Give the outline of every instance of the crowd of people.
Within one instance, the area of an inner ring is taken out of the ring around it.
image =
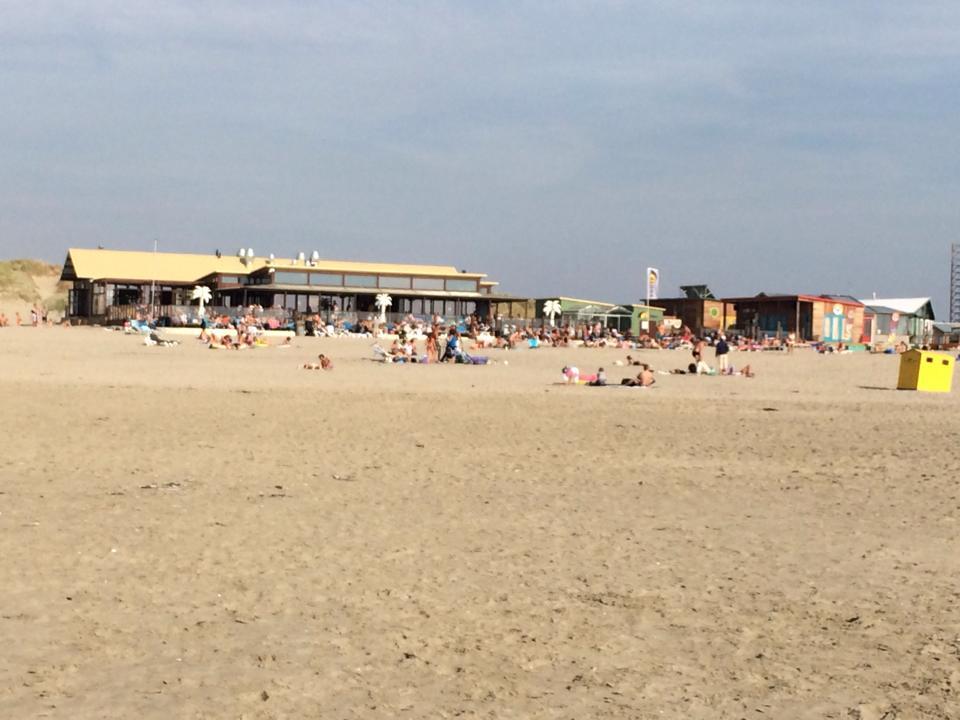
[[[471,355],[464,349],[462,335],[459,329],[452,325],[444,329],[437,317],[438,322],[422,334],[423,352],[419,350],[417,337],[406,327],[401,326],[397,331],[396,338],[387,350],[379,345],[374,345],[374,354],[386,362],[403,363],[436,363],[485,364],[489,361],[485,356]]]
[[[31,307],[30,314],[30,326],[37,327],[51,325],[52,321],[45,306],[40,304],[35,304]],[[0,312],[0,327],[10,327],[11,321],[5,313]],[[15,311],[13,321],[14,326],[20,327],[24,325],[23,319],[20,312]]]
[[[738,376],[752,378],[756,376],[750,364],[737,369],[727,361],[728,351],[721,342],[717,347],[717,367],[712,367],[705,361],[703,348],[695,348],[692,352],[693,360],[684,368],[677,368],[667,371],[657,371],[648,363],[642,362],[628,355],[625,362],[616,361],[616,366],[640,367],[636,376],[629,376],[620,380],[619,384],[624,386],[650,388],[656,381],[655,374],[678,375]],[[608,386],[607,373],[601,366],[595,374],[582,373],[576,366],[564,366],[562,370],[562,382],[566,384],[584,384],[590,386]]]

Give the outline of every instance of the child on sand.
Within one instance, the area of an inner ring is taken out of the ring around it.
[[[303,369],[314,370],[333,370],[333,365],[332,360],[323,354],[318,355],[318,362],[307,363],[303,365]]]

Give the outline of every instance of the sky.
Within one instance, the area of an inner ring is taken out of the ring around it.
[[[866,297],[933,296],[938,318],[946,315],[950,242],[960,242],[960,3],[880,0],[571,2],[563,0],[459,2],[156,1],[0,2],[0,257],[37,257],[61,263],[68,247],[97,247],[207,252],[252,247],[260,255],[318,251],[329,259],[440,263],[489,274],[507,292],[533,296],[564,295],[625,303],[642,298],[647,265],[661,269],[661,296],[676,296],[680,284],[708,284],[719,297],[772,292],[843,293]]]

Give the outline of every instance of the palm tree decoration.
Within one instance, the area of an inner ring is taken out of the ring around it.
[[[543,310],[544,314],[549,317],[550,327],[554,326],[556,316],[562,313],[561,303],[557,300],[548,300],[544,303]]]
[[[375,303],[380,312],[380,323],[386,324],[386,309],[392,305],[392,299],[390,295],[386,293],[379,293],[375,299]]]
[[[198,313],[200,317],[204,316],[204,306],[211,301],[212,295],[210,287],[197,285],[193,290],[190,299],[199,301],[199,308]]]

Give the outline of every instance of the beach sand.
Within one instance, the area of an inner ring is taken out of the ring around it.
[[[592,373],[602,364],[614,382],[628,372],[612,363],[627,353],[583,348],[487,352],[502,362],[487,367],[382,365],[368,360],[370,340],[297,338],[291,348],[214,353],[189,341],[174,348],[143,347],[137,338],[93,328],[0,328],[0,588],[0,716],[7,718],[871,718],[960,718],[960,449],[960,390],[946,396],[895,391],[896,356],[734,353],[733,364],[752,363],[758,378],[660,376],[654,390],[558,386],[560,367],[571,362]],[[663,370],[687,365],[687,352],[634,352]],[[335,358],[329,373],[297,369],[321,351]]]

